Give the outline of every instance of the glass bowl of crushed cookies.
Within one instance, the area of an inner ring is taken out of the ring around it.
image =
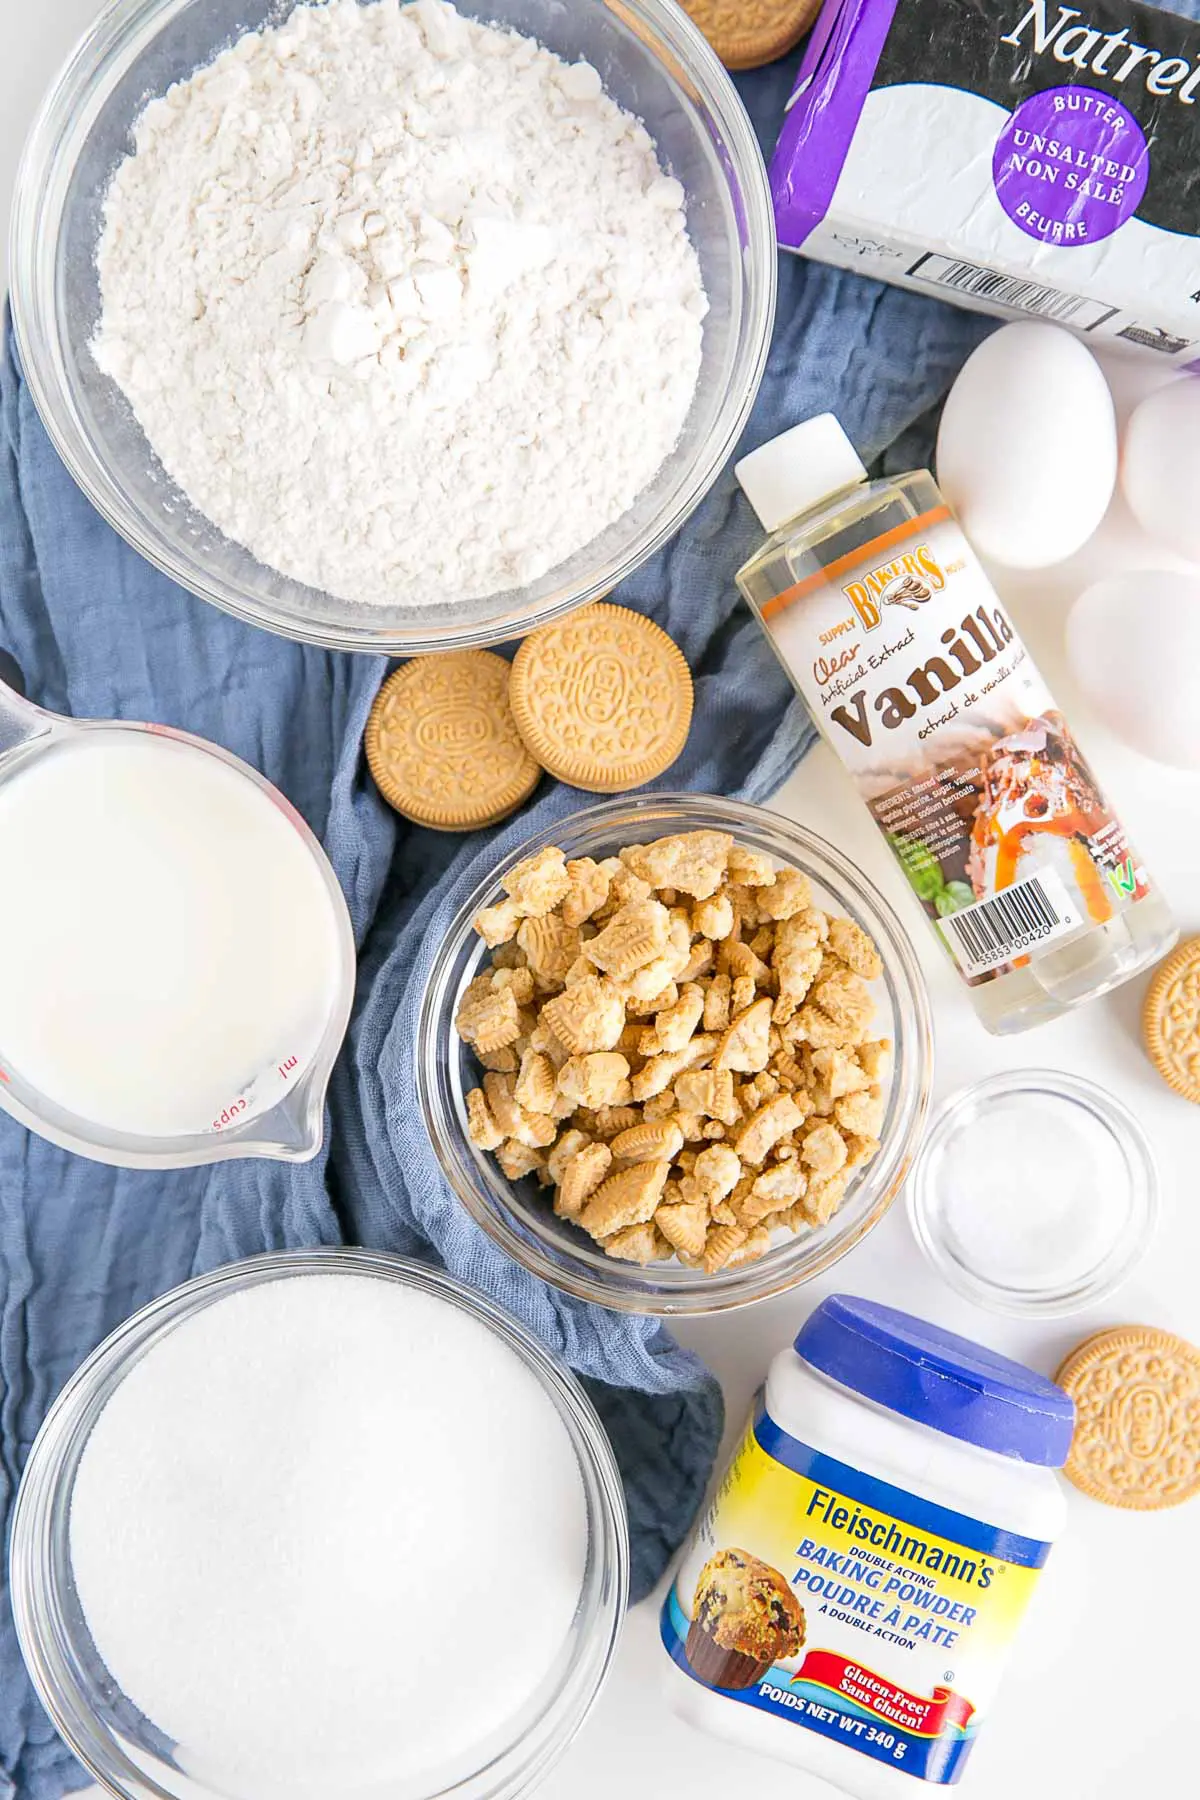
[[[886,901],[843,855],[809,831],[761,808],[709,796],[664,795],[596,804],[548,829],[499,866],[460,912],[434,962],[418,1025],[417,1084],[427,1128],[449,1185],[474,1219],[518,1263],[569,1294],[623,1310],[660,1314],[712,1312],[781,1292],[822,1272],[854,1246],[885,1214],[911,1165],[929,1107],[933,1043],[928,1003],[914,952]]]

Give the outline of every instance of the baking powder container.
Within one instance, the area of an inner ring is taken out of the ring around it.
[[[976,1343],[877,1302],[836,1294],[818,1306],[772,1363],[745,1435],[686,1551],[661,1616],[666,1698],[673,1709],[701,1730],[799,1768],[862,1800],[916,1795],[920,1783],[941,1786],[958,1781],[987,1713],[1027,1603],[1066,1518],[1066,1496],[1055,1473],[1068,1455],[1074,1424],[1072,1400],[1048,1379]]]

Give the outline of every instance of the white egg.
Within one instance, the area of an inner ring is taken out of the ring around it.
[[[1068,661],[1082,690],[1115,735],[1153,760],[1181,768],[1200,768],[1200,575],[1161,570],[1121,573],[1095,584],[1076,600],[1068,617],[1066,640]]]
[[[969,539],[988,558],[1014,569],[1034,569],[1060,562],[1082,547],[1099,525],[1111,500],[1117,474],[1117,439],[1113,402],[1100,367],[1085,346],[1061,328],[1038,322],[1018,322],[1003,327],[974,350],[950,391],[942,416],[937,445],[937,478]]]
[[[1200,380],[1186,375],[1148,395],[1134,410],[1125,429],[1121,458],[1121,484],[1131,510],[1146,533],[1163,546],[1192,561],[1200,562]]]

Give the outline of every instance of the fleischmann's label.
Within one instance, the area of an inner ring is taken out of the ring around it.
[[[1004,1660],[1050,1546],[939,1506],[824,1455],[779,1429],[761,1403],[718,1494],[690,1544],[660,1619],[663,1643],[680,1670],[732,1702],[765,1711],[927,1782],[956,1781],[996,1689]]]
[[[1150,891],[1144,869],[1001,603],[948,510],[941,506],[898,527],[779,594],[762,608],[763,620],[819,725],[850,772],[924,908],[970,984],[987,980],[1080,928],[1103,924]]]

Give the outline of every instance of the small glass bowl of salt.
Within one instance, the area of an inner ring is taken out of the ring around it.
[[[934,1116],[906,1194],[910,1223],[926,1257],[957,1293],[992,1311],[1012,1315],[1062,1317],[1106,1298],[1122,1284],[1151,1246],[1160,1211],[1158,1172],[1147,1137],[1129,1110],[1097,1084],[1059,1071],[1038,1069],[1003,1072],[961,1090]]]

